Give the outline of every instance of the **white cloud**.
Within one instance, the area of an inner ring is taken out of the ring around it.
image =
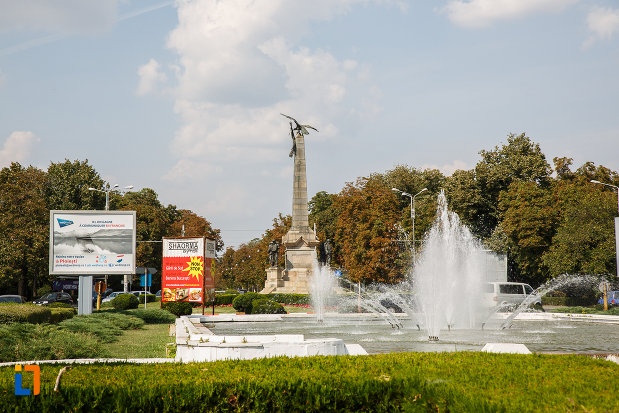
[[[153,92],[157,89],[158,85],[166,81],[167,77],[164,73],[160,71],[160,64],[156,60],[151,58],[148,63],[142,66],[138,69],[138,75],[140,79],[136,94],[140,96]]]
[[[46,0],[0,0],[0,31],[19,30],[26,30],[43,31],[68,34],[94,32],[107,29],[115,23],[117,15],[117,0],[56,0],[52,1]]]
[[[0,152],[0,167],[4,167],[9,165],[13,162],[22,162],[27,159],[34,145],[39,142],[39,139],[35,136],[33,132],[27,131],[15,131],[7,138]]]
[[[468,1],[460,0],[450,0],[443,10],[451,21],[456,24],[465,27],[486,27],[497,21],[514,19],[537,13],[554,12],[560,11],[566,7],[579,1],[580,0],[472,0]]]
[[[299,44],[311,21],[331,19],[338,14],[347,12],[353,6],[366,0],[320,0],[308,2],[232,0],[224,2],[214,0],[178,1],[179,26],[169,35],[168,46],[179,55],[175,109],[183,122],[171,146],[173,154],[179,159],[213,163],[239,162],[243,165],[285,158],[289,150],[286,120],[280,116],[280,112],[299,117],[299,121],[316,126],[321,132],[312,136],[318,139],[337,136],[336,119],[343,114],[353,113],[362,117],[366,106],[361,105],[374,95],[367,69],[355,61],[338,57],[324,50],[313,50]]]
[[[440,166],[432,164],[427,164],[422,166],[421,169],[437,169],[446,176],[451,176],[455,171],[460,170],[466,170],[471,169],[465,161],[459,160],[455,160],[451,163]]]
[[[587,16],[587,25],[591,35],[589,39],[585,42],[584,46],[588,46],[597,40],[610,40],[615,33],[619,31],[619,9],[595,7]]]

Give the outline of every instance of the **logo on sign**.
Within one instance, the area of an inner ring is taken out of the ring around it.
[[[60,227],[61,228],[74,224],[74,222],[73,221],[57,218],[58,223]]]

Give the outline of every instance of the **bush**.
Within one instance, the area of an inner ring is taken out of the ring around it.
[[[141,328],[145,323],[142,319],[133,315],[109,312],[101,312],[97,313],[94,313],[88,316],[88,317],[99,320],[103,320],[111,323],[122,330],[137,329]]]
[[[281,293],[271,293],[266,295],[266,297],[272,300],[282,304],[289,305],[307,305],[311,304],[311,297],[307,294],[303,294]]]
[[[176,316],[170,312],[164,309],[145,309],[136,309],[123,311],[123,314],[126,314],[137,317],[141,319],[148,324],[167,324],[172,323],[176,320]]]
[[[60,329],[56,326],[47,324],[39,325],[24,323],[12,323],[10,324],[0,325],[0,361],[5,362],[25,360],[41,360],[104,357],[108,356],[98,341],[93,337]]]
[[[102,343],[110,343],[118,340],[117,336],[122,335],[122,329],[115,325],[111,321],[101,318],[96,318],[91,315],[80,315],[71,319],[62,321],[58,324],[59,328],[63,330],[92,336]]]
[[[54,303],[43,304],[44,307],[53,308],[67,308],[74,309],[76,313],[76,311],[75,309],[71,304],[60,302],[52,302]]]
[[[232,304],[233,300],[239,295],[237,294],[216,294],[215,297],[215,305],[228,305]]]
[[[252,301],[251,314],[285,314],[287,313],[284,308],[281,304],[272,300],[264,298],[257,299]]]
[[[230,295],[238,295],[239,293],[239,291],[235,289],[226,289],[224,292],[224,294]]]
[[[52,308],[49,323],[54,324],[60,323],[61,321],[75,317],[76,311],[74,308]]]
[[[185,315],[190,315],[193,311],[193,307],[191,303],[187,302],[166,302],[163,307],[164,309],[178,317]]]
[[[144,304],[144,299],[146,296],[146,301],[147,303],[156,301],[156,295],[154,294],[140,294],[139,298],[139,302],[140,304]]]
[[[113,307],[120,310],[134,309],[138,307],[139,303],[138,299],[135,295],[131,294],[120,294],[114,298],[111,302]]]
[[[242,294],[238,295],[232,302],[233,307],[239,312],[243,312],[247,314],[251,314],[252,301],[260,298],[264,298],[264,296],[260,294],[251,292],[249,292]]]
[[[51,315],[51,310],[45,307],[32,304],[24,304],[4,303],[0,305],[0,323],[22,322],[33,323],[46,323],[50,321]]]

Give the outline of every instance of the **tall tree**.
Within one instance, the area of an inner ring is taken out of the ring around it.
[[[580,273],[595,274],[616,274],[614,218],[617,214],[617,194],[605,190],[600,186],[588,183],[576,184],[568,184],[557,185],[556,198],[561,209],[561,218],[559,226],[552,240],[552,245],[542,258],[552,277],[565,273],[574,274]]]
[[[198,215],[192,211],[182,209],[177,211],[179,215],[179,218],[171,224],[169,236],[181,236],[183,233],[183,227],[185,236],[189,236],[200,237],[205,236],[215,240],[216,246],[216,251],[222,251],[224,246],[221,236],[221,230],[212,228],[212,224],[203,217]]]
[[[337,198],[336,205],[340,213],[336,228],[335,243],[340,245],[342,253],[341,260],[342,264],[348,271],[348,276],[351,281],[380,282],[394,283],[402,278],[402,266],[399,262],[399,251],[396,241],[398,236],[397,231],[398,218],[400,214],[394,192],[385,183],[381,175],[376,175],[369,178],[360,178],[355,184],[348,183]]]
[[[3,168],[0,173],[0,282],[5,291],[11,291],[23,296],[35,296],[39,286],[49,281],[48,270],[48,254],[49,212],[45,200],[46,176],[45,172],[31,166],[25,168],[18,163],[12,163],[9,167]]]
[[[99,210],[103,210],[105,206],[105,196],[95,191],[91,191],[87,188],[94,188],[101,189],[103,182],[99,175],[86,159],[84,162],[76,160],[72,162],[67,160],[61,163],[51,163],[48,168],[47,174],[48,184],[46,188],[46,198],[50,209],[65,210],[83,210],[88,209]]]

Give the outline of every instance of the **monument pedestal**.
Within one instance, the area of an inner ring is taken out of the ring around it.
[[[280,287],[284,287],[285,283],[284,278],[284,272],[282,268],[275,267],[271,267],[266,269],[267,277],[264,289],[259,293],[266,294],[276,291],[276,289],[278,292]]]

